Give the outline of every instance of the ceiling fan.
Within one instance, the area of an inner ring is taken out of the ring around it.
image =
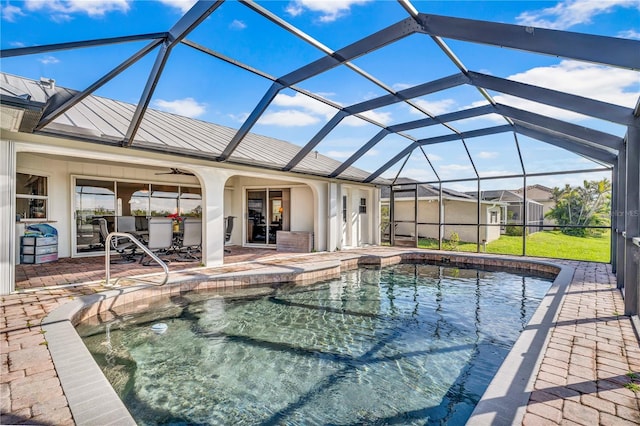
[[[170,168],[170,171],[168,172],[163,172],[155,173],[155,175],[162,175],[166,174],[177,175],[185,175],[194,176],[194,174],[190,172],[185,171],[177,168]]]

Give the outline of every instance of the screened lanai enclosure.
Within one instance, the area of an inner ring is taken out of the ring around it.
[[[328,46],[321,25],[295,17],[285,2],[199,1],[166,28],[139,22],[140,32],[81,33],[71,40],[52,33],[42,45],[4,49],[1,91],[3,141],[36,135],[114,147],[135,155],[140,152],[166,154],[216,165],[263,169],[338,183],[336,209],[346,229],[354,214],[366,214],[371,209],[380,209],[379,241],[387,244],[502,254],[566,258],[537,237],[548,234],[599,238],[605,253],[595,260],[612,263],[619,287],[624,288],[627,315],[639,313],[640,110],[640,40],[473,19],[473,8],[460,4],[458,16],[440,16],[437,2],[398,1],[367,4],[374,30],[367,32],[346,24],[339,33],[342,45]],[[153,133],[155,108],[159,110],[170,91],[183,98],[203,96],[218,110],[214,127],[202,128],[209,136],[200,139],[188,127]],[[57,54],[66,59],[91,49],[105,53],[93,63],[44,76],[27,74],[29,57]],[[562,83],[568,75],[591,81],[605,75],[624,82],[624,102],[591,83],[567,90]],[[346,193],[350,183],[381,189],[376,206],[366,197],[347,202]],[[101,113],[104,99],[112,99],[122,108],[117,116]],[[21,86],[17,76],[35,80],[44,96]],[[69,86],[66,73],[82,76],[80,86]],[[284,132],[274,132],[273,122],[279,119],[288,123]],[[136,84],[137,92],[123,91],[123,81]],[[285,149],[274,141],[283,140],[295,145],[295,149]],[[199,82],[199,91],[187,88],[186,81]],[[3,158],[15,158],[3,142]],[[2,229],[12,229],[5,212]],[[2,166],[13,176],[15,163]],[[638,7],[631,7],[627,11],[638,19]],[[531,58],[544,60],[533,68]],[[328,251],[341,245],[328,243]]]

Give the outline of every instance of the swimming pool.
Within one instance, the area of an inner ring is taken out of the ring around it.
[[[188,293],[157,303],[154,310],[138,314],[122,315],[101,325],[80,324],[77,330],[138,424],[442,424],[463,424],[549,287],[552,279],[517,274],[419,264],[403,264],[385,268],[363,268],[342,273],[341,278],[308,286],[288,286],[251,289],[224,294],[208,293]]]

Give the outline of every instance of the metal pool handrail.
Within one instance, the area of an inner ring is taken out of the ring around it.
[[[120,277],[115,280],[113,284],[110,284],[110,262],[111,242],[114,236],[123,237],[127,238],[161,266],[162,266],[165,275],[163,280],[159,283],[152,281],[135,278],[128,278],[133,280],[159,286],[163,285],[168,281],[169,275],[169,270],[167,265],[154,253],[150,250],[141,242],[131,234],[122,232],[112,232],[108,234],[105,243],[105,286],[116,286],[121,278],[125,277]]]

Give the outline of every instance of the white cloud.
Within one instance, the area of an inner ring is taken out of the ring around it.
[[[618,33],[618,37],[623,38],[640,40],[640,32],[639,32],[632,29]]]
[[[76,13],[85,13],[91,17],[101,17],[110,12],[117,11],[125,13],[129,11],[130,7],[130,0],[97,0],[93,1],[81,0],[51,0],[47,1],[37,0],[28,0],[24,3],[27,10],[34,11],[40,11],[52,13],[51,19],[59,21],[64,21],[70,19],[70,15]]]
[[[507,77],[507,79],[573,94],[631,108],[634,108],[640,92],[637,73],[633,71],[591,64],[575,61],[565,60],[556,65],[545,67],[538,67]],[[500,95],[493,96],[496,102],[544,115],[560,119],[578,121],[587,119],[588,117],[568,111],[509,95]],[[478,106],[487,102],[481,101],[470,106]]]
[[[261,117],[258,122],[259,124],[289,127],[296,126],[294,127],[304,126],[317,123],[322,120],[327,121],[335,114],[336,109],[305,95],[296,92],[293,96],[285,94],[278,94],[274,99],[271,105],[275,107],[283,107],[283,109],[268,112]]]
[[[278,94],[274,99],[272,103],[272,107],[281,107],[281,110],[275,110],[268,112],[261,117],[259,123],[265,125],[277,125],[289,127],[294,126],[304,126],[321,122],[327,122],[336,114],[338,110],[331,106],[300,93],[295,93],[294,95]],[[391,113],[381,112],[369,111],[363,114],[371,119],[384,124],[388,123],[391,118]],[[341,123],[347,126],[356,127],[365,126],[367,122],[356,117],[346,117]]]
[[[258,121],[258,124],[267,125],[274,125],[288,127],[294,127],[305,126],[317,123],[319,119],[311,114],[296,110],[286,110],[282,111],[272,112],[264,114]]]
[[[392,88],[396,91],[400,91],[416,86],[411,84],[406,83],[396,83],[392,85]]]
[[[187,98],[170,101],[159,99],[154,101],[154,107],[160,110],[192,118],[198,117],[206,112],[206,104],[200,103],[188,96]]]
[[[162,3],[170,7],[178,9],[183,13],[186,13],[196,2],[196,0],[158,0]]]
[[[56,57],[48,55],[38,59],[38,61],[45,65],[54,64],[61,62]]]
[[[247,28],[247,26],[244,22],[240,20],[234,19],[229,26],[230,29],[238,30],[242,30],[246,28]]]
[[[483,159],[491,159],[496,158],[500,155],[499,154],[498,152],[494,152],[482,151],[473,156],[475,157]]]
[[[360,114],[360,115],[368,118],[378,123],[385,125],[390,124],[392,116],[390,112],[377,112],[372,110],[370,111],[366,111]],[[356,127],[363,126],[369,123],[368,122],[352,115],[343,119],[342,123],[349,126]]]
[[[292,96],[284,94],[278,94],[273,101],[272,105],[276,106],[301,109],[307,113],[324,117],[328,119],[332,117],[336,113],[336,109],[324,103],[307,96],[300,93],[296,93]]]
[[[319,22],[332,22],[345,15],[349,12],[352,6],[357,5],[361,5],[367,3],[372,0],[332,0],[328,1],[308,0],[294,0],[287,6],[286,11],[291,16],[298,16],[305,12],[306,10],[320,14]]]
[[[456,105],[456,101],[453,99],[445,99],[434,101],[427,101],[422,99],[414,100],[414,103],[429,112],[435,115],[439,115],[448,112],[452,111]],[[424,115],[417,110],[411,107],[410,111],[415,114]]]
[[[566,0],[556,4],[555,6],[539,10],[523,12],[516,18],[516,22],[521,25],[564,30],[576,25],[590,23],[593,17],[601,14],[610,13],[617,7],[634,8],[640,9],[640,1],[636,0]]]
[[[232,120],[240,123],[244,123],[249,116],[249,113],[245,112],[246,113],[236,114],[228,114],[226,115],[232,119]]]
[[[0,7],[0,11],[2,15],[2,19],[9,22],[15,22],[17,17],[25,15],[21,8],[8,3],[4,6]]]

